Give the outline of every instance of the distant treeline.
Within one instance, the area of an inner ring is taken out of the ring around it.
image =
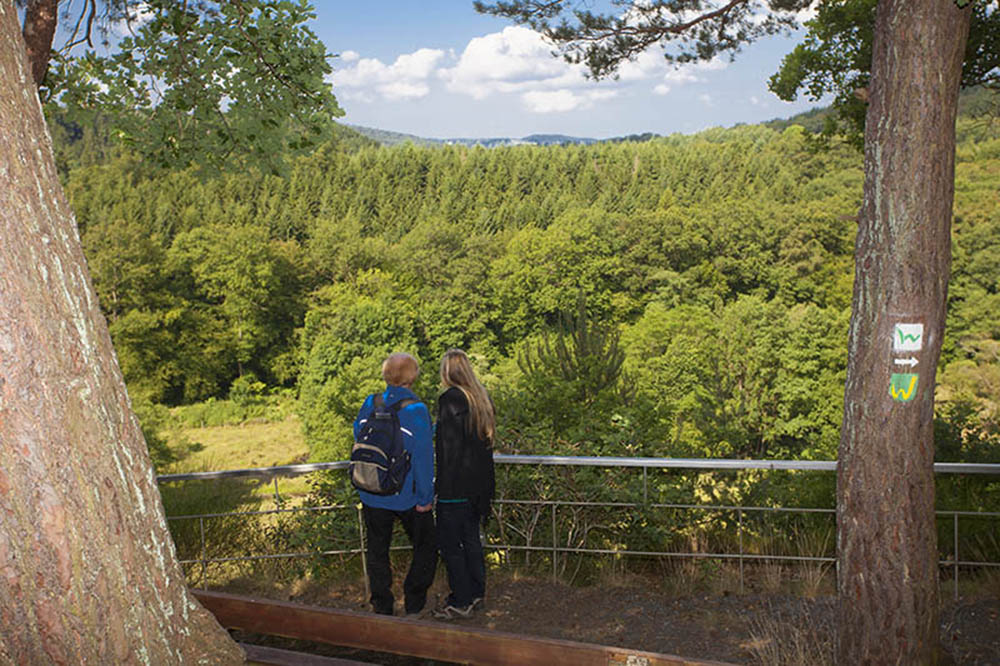
[[[196,172],[155,170],[125,154],[101,153],[98,160],[64,148],[61,161],[94,281],[134,400],[174,405],[224,397],[235,391],[296,388],[314,459],[343,459],[350,441],[349,425],[363,396],[379,387],[378,365],[387,352],[401,348],[419,356],[424,370],[417,390],[432,403],[437,391],[436,362],[450,346],[469,350],[497,399],[504,449],[591,454],[677,456],[834,458],[840,427],[853,270],[853,243],[862,187],[862,156],[845,144],[814,152],[803,129],[749,126],[645,141],[544,147],[380,147],[346,130],[308,157],[294,161],[286,177],[245,173],[203,177]],[[1000,356],[1000,137],[976,120],[962,119],[958,152],[953,254],[947,335],[938,379],[939,459],[967,460],[997,457]]]

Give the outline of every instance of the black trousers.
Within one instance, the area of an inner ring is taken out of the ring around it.
[[[459,607],[466,607],[475,599],[485,597],[485,568],[484,553],[479,528],[481,518],[468,501],[453,503],[438,501],[437,506],[437,518],[438,540],[441,556],[446,566],[450,589],[449,603]]]
[[[405,613],[416,613],[423,609],[426,602],[427,591],[433,582],[437,564],[437,552],[435,540],[435,526],[432,512],[418,512],[414,509],[403,511],[393,511],[363,505],[363,516],[367,534],[366,560],[371,591],[371,604],[376,613],[391,615],[393,611],[392,574],[389,554],[394,522],[399,519],[413,548],[413,554],[408,573],[404,581]]]

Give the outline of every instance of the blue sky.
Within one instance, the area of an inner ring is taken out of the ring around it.
[[[803,98],[794,103],[783,102],[767,90],[767,80],[799,38],[771,37],[748,47],[732,62],[724,59],[678,69],[665,63],[659,49],[652,50],[624,68],[618,81],[595,82],[585,78],[579,70],[550,55],[551,49],[535,33],[502,20],[475,13],[471,0],[377,0],[363,5],[331,0],[315,0],[317,19],[311,27],[334,55],[331,85],[345,113],[342,122],[431,137],[520,137],[535,133],[555,133],[601,138],[646,132],[662,134],[695,132],[709,127],[758,122],[807,110],[819,104]]]

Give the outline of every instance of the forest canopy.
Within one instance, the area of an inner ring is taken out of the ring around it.
[[[379,388],[378,363],[393,348],[414,352],[425,367],[418,390],[430,401],[437,392],[435,363],[450,346],[468,349],[497,398],[505,450],[663,456],[835,458],[841,420],[856,222],[862,186],[861,156],[845,142],[816,153],[801,126],[777,130],[753,125],[633,143],[501,148],[378,146],[345,130],[311,154],[292,159],[286,176],[251,171],[208,176],[193,169],[159,169],[126,153],[100,160],[80,153],[91,144],[64,142],[58,148],[95,283],[130,390],[139,402],[174,405],[228,397],[235,391],[295,390],[314,460],[344,459],[349,448],[351,420],[363,395]],[[997,441],[997,356],[1000,351],[996,199],[1000,177],[1000,137],[982,120],[962,119],[959,133],[952,277],[947,336],[938,379],[939,453],[952,460],[985,455]],[[611,342],[624,354],[612,380],[592,387],[593,368],[612,362]],[[572,340],[581,324],[605,341],[585,348]],[[555,358],[560,338],[574,363]]]

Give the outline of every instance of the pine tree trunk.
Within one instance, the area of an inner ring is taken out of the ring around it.
[[[969,10],[959,10],[954,0],[882,0],[878,6],[866,128],[864,203],[860,214],[844,416],[839,455],[838,490],[838,581],[839,605],[838,664],[931,664],[938,659],[938,556],[934,513],[933,438],[934,383],[943,334],[950,263],[950,232],[954,186],[955,123],[960,74],[969,23]]]
[[[167,528],[145,442],[131,409],[109,336],[88,275],[74,219],[58,181],[51,148],[12,0],[0,0],[0,663],[30,664],[243,663],[242,651],[188,593]]]

